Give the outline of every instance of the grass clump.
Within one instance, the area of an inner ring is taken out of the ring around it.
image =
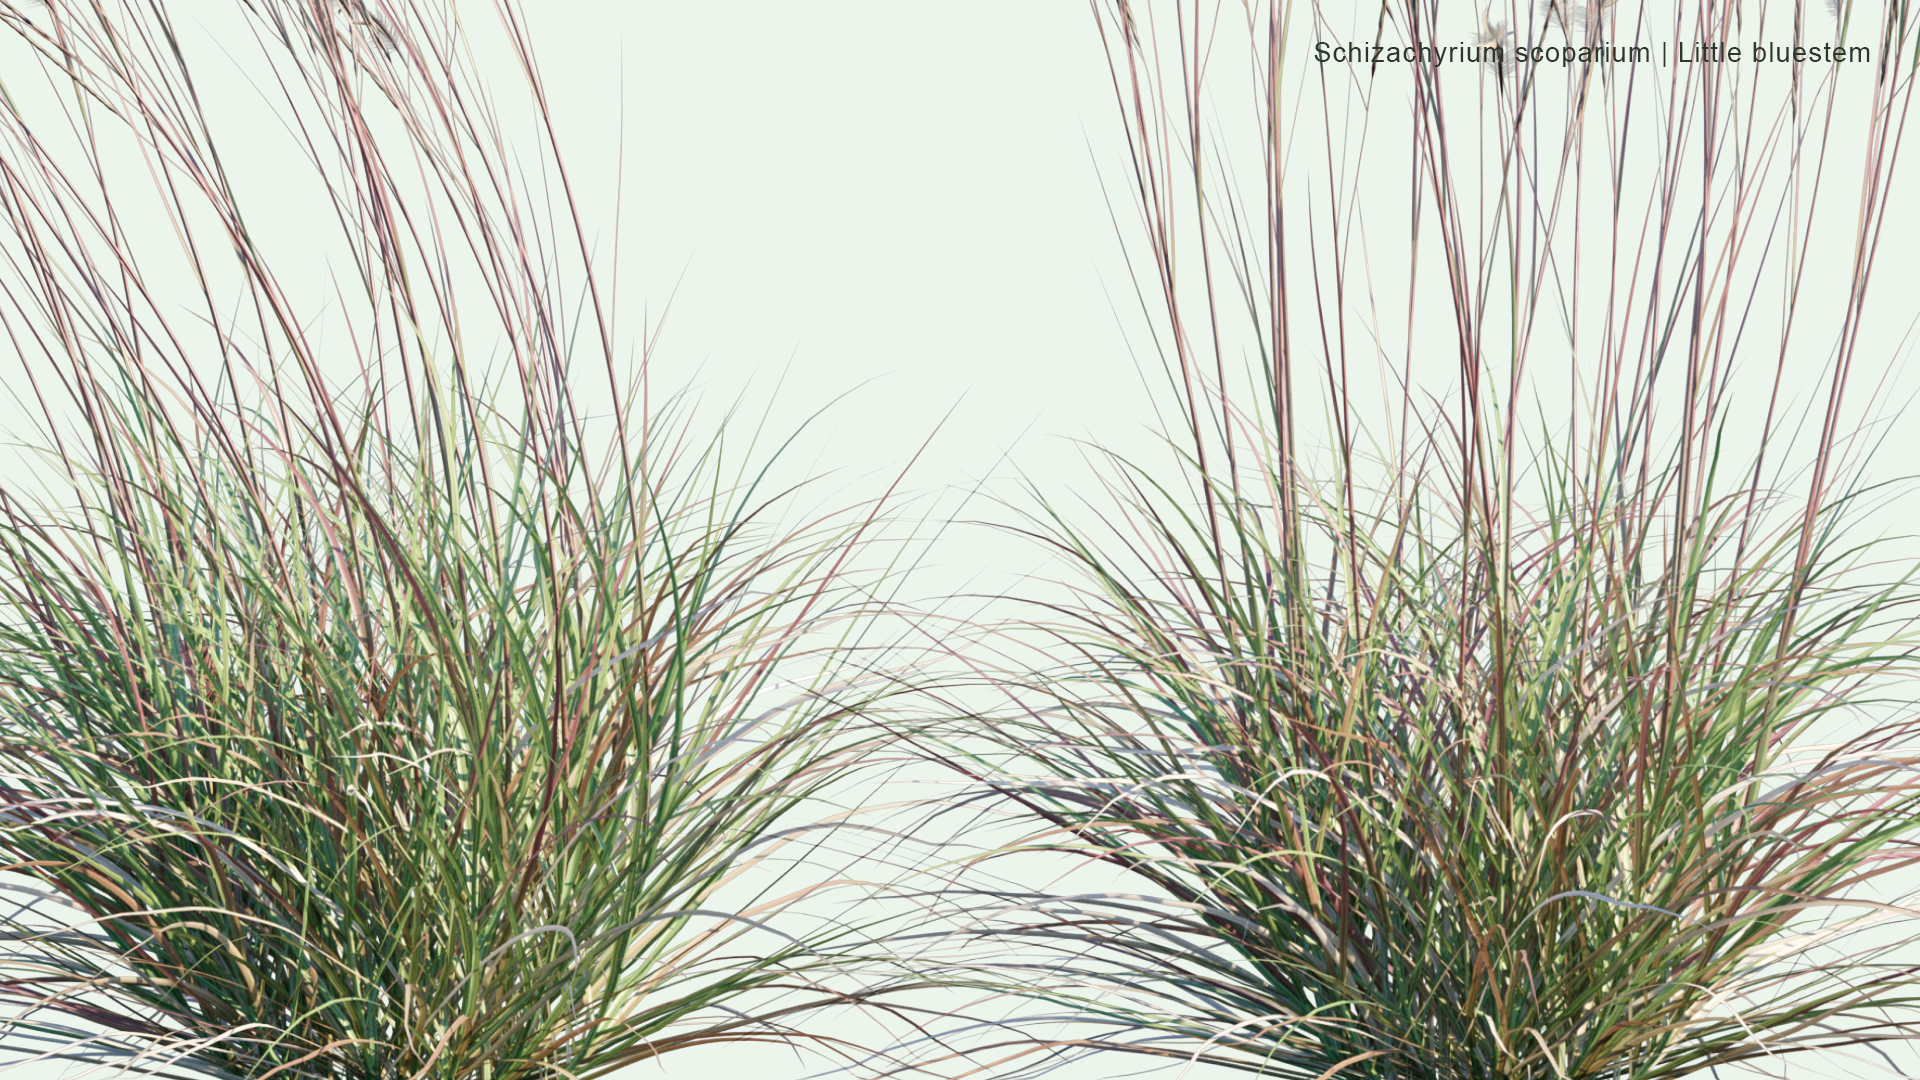
[[[526,464],[525,445],[476,440],[459,448],[467,467],[453,478],[382,446],[361,477],[390,465],[421,482],[396,492],[289,460],[279,476],[257,466],[243,477],[122,430],[113,443],[126,473],[100,485],[83,521],[12,511],[2,539],[12,617],[0,639],[0,679],[7,711],[6,862],[58,901],[57,929],[15,916],[12,992],[34,1003],[14,1030],[72,1035],[53,1015],[106,1026],[116,1044],[192,1054],[234,1076],[591,1075],[699,1042],[781,1033],[784,1012],[843,1000],[812,978],[859,936],[831,926],[800,939],[765,924],[807,886],[721,892],[779,849],[794,806],[876,748],[853,728],[872,693],[791,676],[818,668],[809,654],[847,531],[770,537],[737,495],[684,484],[667,493],[634,462],[605,500],[570,499]],[[714,1006],[779,987],[812,995],[732,1016]],[[480,457],[496,457],[495,488],[478,476]]]
[[[312,186],[331,238],[287,240],[249,227],[250,188],[223,165],[234,123],[198,91],[214,54],[161,3],[6,10],[13,67],[0,195],[10,219],[4,311],[46,438],[50,494],[0,493],[0,864],[25,902],[6,915],[3,992],[21,1005],[4,1038],[31,1053],[177,1075],[408,1078],[592,1077],[693,1045],[759,1039],[837,1044],[801,1023],[818,1008],[863,1002],[900,982],[863,967],[869,929],[807,907],[833,875],[804,865],[837,822],[810,799],[878,757],[882,736],[865,722],[886,684],[860,680],[865,597],[849,575],[876,522],[874,505],[817,514],[692,431],[680,405],[649,404],[645,369],[622,378],[593,258],[571,198],[517,10],[504,5],[493,45],[522,62],[534,157],[516,159],[457,10],[439,5],[269,2],[233,6],[260,49],[246,70],[274,91],[297,166],[273,183]],[[323,259],[340,269],[326,306],[295,284]],[[129,188],[125,152],[149,162],[152,189]],[[175,231],[157,240],[133,219],[148,211]],[[53,95],[28,86],[34,59]]]
[[[1026,709],[997,720],[972,769],[1048,829],[1014,851],[1059,851],[1112,864],[1138,883],[1051,899],[987,893],[1021,910],[1008,934],[1053,942],[1064,956],[1033,970],[1080,1019],[1111,1029],[1090,1042],[1285,1076],[1680,1076],[1736,1061],[1913,1036],[1909,912],[1872,886],[1919,860],[1920,795],[1910,718],[1860,727],[1874,677],[1911,673],[1912,644],[1888,635],[1907,583],[1855,592],[1838,587],[1855,553],[1818,543],[1805,569],[1795,567],[1798,522],[1739,551],[1742,495],[1711,499],[1678,554],[1660,540],[1673,508],[1646,499],[1560,503],[1503,545],[1426,499],[1382,500],[1352,532],[1327,503],[1307,503],[1298,521],[1322,530],[1334,583],[1301,574],[1263,504],[1221,514],[1226,547],[1136,472],[1126,550],[1103,549],[1062,522],[1055,533],[1094,585],[1056,639],[1080,661],[1008,688]]]
[[[1866,358],[1867,288],[1911,76],[1915,25],[1890,8],[1877,31],[1884,62],[1843,85],[1807,69],[1574,65],[1304,65],[1315,39],[1445,47],[1496,21],[1524,45],[1561,32],[1552,12],[1389,4],[1360,18],[1316,4],[1129,4],[1094,4],[1131,153],[1115,210],[1136,275],[1142,367],[1160,382],[1167,461],[1099,452],[1095,526],[1042,488],[1029,530],[1059,553],[1072,591],[1015,633],[1044,642],[1045,661],[989,671],[1007,701],[936,746],[1034,831],[982,861],[1070,852],[1115,873],[1078,891],[980,882],[971,897],[981,937],[1026,950],[1023,970],[1072,1031],[1027,1046],[1116,1048],[1284,1077],[1650,1078],[1915,1037],[1911,873],[1920,861],[1910,560],[1860,536],[1885,489],[1867,483],[1846,390]],[[1751,30],[1711,4],[1607,7],[1581,28],[1619,40],[1729,40]],[[1828,158],[1858,153],[1868,181],[1859,207],[1780,214]],[[1820,293],[1843,318],[1793,308],[1825,285],[1798,260],[1844,233],[1855,276]],[[1866,129],[1862,145],[1824,140],[1839,119]],[[1809,340],[1831,361],[1806,379]]]

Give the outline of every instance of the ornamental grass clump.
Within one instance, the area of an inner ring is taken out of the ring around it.
[[[825,988],[862,938],[843,925],[786,933],[779,915],[813,879],[721,891],[779,851],[795,805],[875,749],[853,726],[871,693],[790,676],[818,665],[805,653],[844,533],[765,536],[737,496],[691,488],[662,494],[640,477],[604,503],[565,499],[530,468],[510,464],[526,447],[469,442],[462,457],[495,457],[498,488],[384,451],[354,471],[401,465],[420,485],[394,492],[289,461],[284,476],[258,464],[243,478],[122,429],[114,440],[116,477],[102,480],[82,519],[9,509],[0,537],[13,622],[0,635],[0,682],[7,711],[4,864],[56,906],[33,905],[10,916],[7,992],[25,1003],[8,1041],[57,1044],[103,1026],[107,1037],[54,1055],[98,1060],[138,1049],[161,1061],[183,1053],[233,1076],[591,1075],[699,1042],[785,1036],[799,1011],[858,1000],[860,987]]]
[[[1139,5],[1096,5],[1128,138],[1132,203],[1143,367],[1161,383],[1168,455],[1100,453],[1094,526],[1039,489],[1032,531],[1059,551],[1074,591],[1020,633],[1050,636],[1053,665],[993,672],[1009,703],[937,746],[1036,831],[981,860],[1070,852],[1116,873],[1077,892],[976,882],[973,938],[1022,950],[1034,990],[1072,1030],[1027,1048],[1105,1047],[1282,1077],[1654,1079],[1820,1051],[1859,1070],[1888,1042],[1920,1036],[1912,877],[1920,858],[1920,742],[1914,711],[1913,561],[1869,531],[1895,491],[1865,472],[1874,432],[1852,408],[1873,393],[1871,272],[1898,215],[1895,154],[1912,88],[1915,25],[1898,5],[1876,14],[1874,68],[1592,65],[1300,67],[1315,38],[1445,45],[1504,15],[1530,40],[1561,32],[1530,11],[1394,3],[1355,18],[1321,5]],[[1616,4],[1601,13],[1610,33],[1716,41],[1793,26],[1703,4],[1672,11]],[[1846,201],[1815,182],[1846,165]]]
[[[273,91],[295,160],[271,184],[312,184],[321,240],[256,232],[242,211],[257,194],[220,156],[261,145],[205,87],[224,58],[161,4],[0,6],[9,35],[0,165],[7,379],[35,409],[47,449],[38,484],[18,471],[0,493],[0,864],[9,877],[0,989],[14,1006],[0,1043],[20,1054],[179,1075],[388,1079],[592,1077],[693,1045],[752,1039],[836,1044],[805,1024],[820,1008],[865,1002],[900,982],[861,967],[869,930],[815,905],[833,871],[805,865],[837,822],[808,798],[885,755],[867,717],[887,685],[861,673],[865,597],[854,581],[878,508],[820,512],[736,463],[750,453],[695,435],[685,401],[648,403],[645,367],[622,377],[593,262],[550,137],[516,160],[455,12],[435,5],[265,1],[231,7],[259,48],[250,74]],[[531,88],[530,129],[544,133],[545,105],[514,7],[501,7],[504,47]],[[332,291],[316,297],[293,287],[317,263],[332,265]]]
[[[1339,549],[1333,587],[1298,573],[1263,502],[1220,515],[1228,551],[1135,472],[1127,549],[1104,548],[1061,521],[1053,525],[1097,586],[1057,641],[1083,660],[1010,688],[1028,711],[995,719],[990,749],[970,752],[975,772],[1048,830],[1012,851],[1068,852],[1123,868],[1138,884],[1054,897],[995,891],[1014,940],[1052,940],[1072,958],[1034,965],[1034,977],[1082,1022],[1111,1029],[1086,1043],[1295,1076],[1681,1076],[1715,1064],[1915,1035],[1911,910],[1871,884],[1920,860],[1920,762],[1909,717],[1862,730],[1829,714],[1867,705],[1870,677],[1911,668],[1911,645],[1885,638],[1907,584],[1838,592],[1856,554],[1822,541],[1797,565],[1798,523],[1741,545],[1743,491],[1711,500],[1671,564],[1661,498],[1557,506],[1502,548],[1434,500],[1384,498],[1366,509],[1361,531],[1323,502],[1294,519]]]

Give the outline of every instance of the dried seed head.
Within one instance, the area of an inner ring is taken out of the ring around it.
[[[1614,8],[1616,0],[1588,0],[1584,3],[1577,0],[1541,0],[1540,11],[1542,19],[1549,25],[1558,25],[1567,38],[1583,37],[1594,27]]]
[[[1517,56],[1514,49],[1515,35],[1505,20],[1494,19],[1489,8],[1481,14],[1479,28],[1471,45],[1483,50],[1482,61],[1504,79],[1515,74],[1517,70]]]

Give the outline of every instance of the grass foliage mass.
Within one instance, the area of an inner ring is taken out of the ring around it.
[[[1657,1080],[1810,1052],[1873,1052],[1920,1034],[1912,876],[1920,861],[1913,563],[1872,529],[1896,488],[1870,471],[1871,271],[1902,211],[1895,177],[1920,31],[1906,5],[1464,5],[1392,0],[1361,14],[1310,3],[1092,3],[1129,156],[1106,191],[1138,300],[1123,318],[1161,420],[1161,458],[1094,449],[1082,507],[1048,481],[1011,500],[1017,528],[1057,553],[1067,589],[1009,596],[980,627],[877,600],[892,489],[820,511],[731,414],[709,435],[687,398],[652,393],[649,327],[632,362],[571,184],[521,10],[425,0],[224,0],[213,32],[165,0],[0,1],[6,68],[0,72],[0,324],[50,483],[0,485],[0,887],[0,991],[17,1006],[0,1043],[35,1060],[253,1080],[585,1080],[690,1047],[751,1040],[812,1047],[849,1074],[1035,1075],[1078,1051],[1115,1051],[1300,1079]],[[1798,35],[1814,20],[1878,58],[1859,68],[1542,64],[1532,46]],[[1301,68],[1313,40],[1502,44],[1482,63]],[[857,779],[918,759],[964,791],[840,804]],[[301,203],[328,238],[316,253],[272,224],[273,199]],[[203,97],[211,63],[246,72],[258,103]],[[905,666],[888,626],[931,635],[943,661]],[[300,167],[260,176],[262,116]],[[1844,246],[1852,277],[1809,275],[1807,251]],[[1862,178],[1833,212],[1827,169]],[[863,1013],[882,1046],[824,1020]],[[1036,865],[1122,881],[1079,889]]]

